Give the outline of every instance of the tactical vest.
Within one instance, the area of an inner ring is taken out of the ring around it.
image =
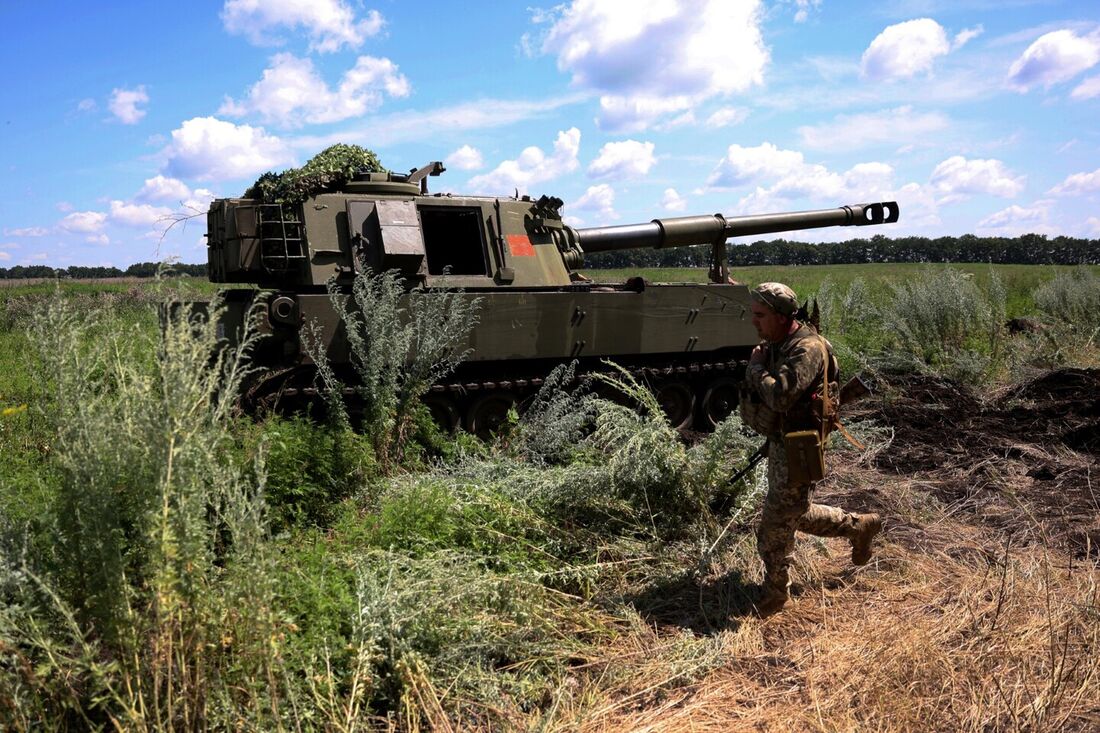
[[[810,325],[804,323],[782,343],[767,345],[768,353],[765,363],[768,370],[774,373],[778,364],[798,341],[811,338],[816,343],[809,348],[821,348],[825,351],[828,376],[828,405],[824,399],[823,381],[820,374],[786,413],[776,413],[763,403],[754,391],[746,387],[741,391],[740,408],[741,417],[748,425],[761,434],[775,437],[791,431],[812,430],[826,436],[832,429],[832,421],[826,418],[837,415],[838,399],[839,367],[830,343],[816,332]]]

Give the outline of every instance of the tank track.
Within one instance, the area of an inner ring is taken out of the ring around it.
[[[675,428],[710,430],[736,408],[736,390],[748,362],[740,359],[715,359],[686,362],[667,360],[623,367],[629,374],[652,390]],[[485,438],[506,420],[508,411],[536,394],[546,381],[546,376],[529,374],[506,379],[473,376],[455,377],[432,385],[423,400],[439,423],[450,429],[461,427]],[[315,403],[324,395],[313,383],[311,367],[298,367],[270,373],[253,386],[244,400],[246,411],[255,412],[260,404],[272,409],[277,402],[285,408],[298,402]],[[570,386],[575,385],[599,373],[615,375],[616,371],[601,363],[578,366]],[[345,396],[354,396],[356,392],[353,387],[343,387]]]

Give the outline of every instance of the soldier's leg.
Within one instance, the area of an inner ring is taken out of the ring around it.
[[[854,514],[835,507],[819,504],[811,504],[805,514],[799,519],[798,530],[808,534],[827,537],[845,537],[852,542],[852,562],[857,565],[867,564],[871,557],[871,547],[874,538],[882,528],[882,522],[877,514]]]
[[[854,536],[857,530],[859,515],[854,514],[832,506],[813,503],[799,521],[797,530],[812,535],[826,537],[843,537],[850,538]]]
[[[773,594],[781,594],[784,599],[788,592],[790,566],[794,548],[795,532],[810,505],[809,486],[789,486],[786,454],[781,441],[773,441],[769,444],[768,461],[768,489],[759,526],[757,531],[758,551],[765,567],[764,590]]]

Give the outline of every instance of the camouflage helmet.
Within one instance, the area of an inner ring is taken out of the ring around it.
[[[797,297],[793,290],[784,284],[775,282],[767,282],[756,286],[750,293],[752,299],[765,305],[781,315],[791,317],[798,311]]]

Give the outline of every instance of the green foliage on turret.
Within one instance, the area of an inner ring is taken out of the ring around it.
[[[356,145],[336,144],[327,148],[312,158],[300,168],[291,168],[281,173],[265,172],[245,193],[243,197],[261,199],[266,203],[299,204],[310,196],[343,184],[361,172],[386,172],[376,154],[370,150]]]

